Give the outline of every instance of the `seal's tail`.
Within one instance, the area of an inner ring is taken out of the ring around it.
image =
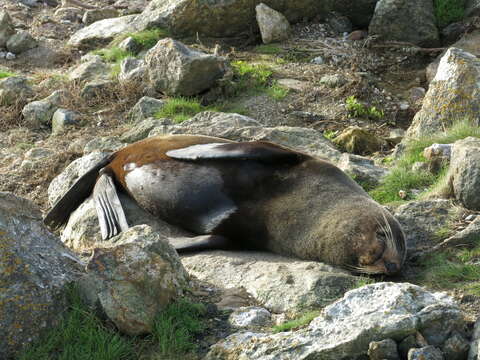
[[[99,174],[99,170],[108,164],[111,160],[111,155],[108,155],[98,162],[76,181],[64,195],[60,199],[47,214],[43,221],[46,226],[53,230],[57,229],[68,221],[70,215],[92,192]]]

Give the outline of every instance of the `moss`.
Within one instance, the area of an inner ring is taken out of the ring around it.
[[[153,117],[160,118],[169,118],[173,120],[177,123],[180,123],[191,118],[200,112],[209,110],[212,111],[217,111],[217,109],[213,107],[206,107],[201,105],[198,99],[194,98],[179,97],[168,99],[165,105]]]
[[[465,7],[466,0],[434,0],[434,6],[435,16],[437,21],[437,25],[442,28],[453,22],[460,21],[464,17]]]

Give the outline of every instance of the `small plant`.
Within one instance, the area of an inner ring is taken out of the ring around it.
[[[169,36],[169,34],[167,30],[160,28],[154,28],[135,33],[127,34],[127,38],[130,35],[142,50],[147,50],[151,48],[156,45],[159,40]]]
[[[363,276],[359,276],[356,282],[356,288],[358,288],[371,284],[375,283],[375,280],[371,278]]]
[[[130,53],[115,46],[114,47],[106,48],[99,49],[92,52],[94,55],[98,55],[102,57],[105,61],[112,63],[116,63],[128,57],[134,57],[134,54]]]
[[[313,311],[307,312],[302,315],[298,318],[290,321],[288,321],[282,324],[273,326],[272,330],[276,333],[294,330],[305,326],[309,324],[312,320],[320,315],[320,311],[316,310],[317,311]]]
[[[254,92],[265,91],[268,86],[273,73],[270,67],[266,65],[262,64],[251,64],[247,62],[243,61],[236,61],[232,63],[232,66],[234,74],[236,93],[243,92]]]
[[[276,100],[281,100],[285,98],[288,94],[289,93],[289,89],[283,88],[275,83],[269,87],[266,91],[268,95],[272,98]]]
[[[173,120],[177,123],[180,123],[191,118],[200,112],[209,110],[216,111],[215,108],[206,107],[202,106],[198,100],[194,98],[176,97],[178,98],[170,98],[162,108],[154,116],[157,118],[169,118]]]
[[[16,74],[11,72],[0,70],[0,79],[6,78],[8,77],[15,76]]]
[[[271,55],[275,55],[281,53],[282,51],[283,50],[279,47],[275,45],[271,44],[261,44],[263,45],[259,45],[254,48],[254,52],[261,54]]]
[[[437,25],[442,28],[453,22],[459,21],[463,18],[465,10],[465,0],[434,0],[434,6],[435,16],[437,21]]]
[[[384,114],[383,110],[378,110],[375,106],[369,107],[361,103],[357,100],[355,96],[349,96],[346,100],[346,109],[351,117],[357,117],[359,118],[366,117],[373,120],[377,120],[383,118]]]
[[[331,140],[333,140],[336,136],[338,132],[335,130],[326,130],[323,132],[323,136],[328,139]]]
[[[173,355],[179,355],[195,349],[195,345],[193,342],[194,335],[201,333],[205,327],[200,318],[205,314],[206,310],[204,304],[195,304],[183,299],[170,305],[165,309],[159,313],[155,319],[151,339],[155,343],[159,353],[164,356]]]

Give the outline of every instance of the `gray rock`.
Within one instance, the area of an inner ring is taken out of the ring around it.
[[[426,346],[426,347],[415,349],[411,349],[408,354],[408,360],[444,360],[444,357],[441,351],[437,348],[433,346]]]
[[[423,102],[422,108],[415,116],[411,125],[408,130],[406,139],[411,138],[418,138],[422,136],[430,135],[452,125],[456,121],[464,119],[469,119],[478,125],[480,117],[480,60],[473,55],[456,48],[450,48],[442,58],[435,77],[431,83]]]
[[[82,63],[69,72],[68,76],[71,81],[80,81],[78,82],[90,81],[99,79],[103,79],[105,80],[109,78],[110,68],[107,64],[104,63],[100,57],[96,56]]]
[[[262,306],[275,313],[285,312],[296,313],[306,308],[324,306],[339,298],[348,290],[357,285],[357,278],[348,274],[347,272],[319,262],[305,261],[285,257],[270,253],[248,252],[209,251],[193,255],[186,255],[182,257],[182,262],[189,273],[199,279],[210,283],[219,288],[226,288],[243,286]]]
[[[379,0],[375,8],[374,14],[369,26],[369,35],[377,35],[383,40],[403,41],[413,43],[425,47],[434,47],[439,45],[439,38],[434,11],[433,2],[430,0],[420,0],[413,2],[406,0]]]
[[[290,29],[290,25],[288,21],[284,15],[277,11],[269,7],[263,3],[261,3],[255,7],[257,23],[259,27],[263,43],[268,44],[273,42],[277,42],[285,40],[289,37]]]
[[[465,7],[465,16],[468,17],[472,16],[476,16],[480,15],[480,0],[466,0]]]
[[[168,119],[162,119],[148,118],[135,124],[134,127],[126,132],[121,136],[121,141],[128,143],[132,143],[143,139],[147,137],[151,131],[155,128],[167,125],[172,125],[172,122]]]
[[[323,57],[319,56],[316,57],[311,60],[311,63],[319,65],[321,65],[325,64],[325,61]]]
[[[151,117],[152,117],[165,106],[165,101],[163,100],[153,98],[145,96],[138,101],[130,111],[128,115],[131,121],[135,122],[139,122]]]
[[[18,31],[16,34],[11,36],[7,42],[6,47],[7,45],[7,50],[15,54],[19,54],[28,50],[34,48],[38,46],[38,42],[31,36],[29,32],[25,31]]]
[[[82,281],[82,286],[91,302],[99,304],[104,313],[115,323],[119,330],[129,335],[139,335],[151,332],[156,314],[167,306],[181,294],[187,282],[187,275],[176,252],[165,237],[155,232],[148,225],[139,225],[131,228],[117,236],[113,246],[96,247],[87,265],[87,275]]]
[[[114,18],[118,17],[120,14],[118,10],[113,8],[101,8],[99,9],[93,9],[85,11],[84,16],[83,14],[82,22],[87,25],[89,25],[101,20],[107,19]]]
[[[5,48],[6,48],[7,41],[9,40],[11,36],[15,34],[15,30],[10,16],[7,11],[3,10],[0,10],[0,49]]]
[[[57,135],[63,133],[68,126],[77,125],[79,124],[79,120],[81,115],[77,112],[65,109],[57,109],[54,113],[52,117],[52,134]]]
[[[466,360],[469,352],[470,345],[468,341],[458,332],[454,332],[445,342],[443,345],[442,350],[444,354],[446,359],[451,360]]]
[[[101,79],[97,79],[92,81],[87,82],[83,87],[80,93],[80,95],[83,99],[87,101],[91,101],[97,99],[102,98],[102,96],[116,85],[115,81],[111,80]]]
[[[84,11],[84,10],[78,8],[72,7],[61,7],[55,11],[54,15],[57,19],[61,21],[80,22],[82,18]]]
[[[149,73],[150,81],[153,87],[158,91],[173,95],[190,96],[195,95],[214,86],[215,82],[222,77],[226,69],[225,60],[217,56],[203,53],[189,48],[180,42],[169,38],[160,40],[153,48],[149,50],[145,56],[145,60]]]
[[[480,353],[480,318],[478,318],[475,323],[473,333],[471,339],[470,347],[468,355],[468,360],[478,360],[478,356]]]
[[[86,143],[83,150],[84,154],[87,154],[98,151],[103,152],[111,152],[116,151],[126,146],[117,136],[111,136],[109,137],[98,137],[91,140]]]
[[[444,240],[437,234],[452,222],[459,217],[458,210],[449,200],[427,200],[423,201],[412,201],[397,208],[394,215],[400,223],[406,236],[407,246],[409,252],[414,252],[428,249]]]
[[[146,80],[148,75],[146,67],[143,60],[134,58],[127,58],[121,61],[120,68],[120,72],[117,78],[121,81],[128,82],[133,82],[135,81],[140,83]]]
[[[345,79],[342,75],[338,74],[334,74],[332,75],[324,75],[319,81],[321,85],[324,85],[332,88],[339,87],[340,87],[347,83],[347,79]]]
[[[441,35],[442,43],[450,45],[451,44],[458,40],[460,37],[466,33],[468,29],[466,24],[462,21],[458,22],[452,23],[448,25],[441,30]]]
[[[374,186],[378,185],[381,179],[388,174],[389,171],[386,169],[375,165],[373,160],[368,158],[356,155],[345,153],[343,153],[340,158],[337,164],[338,167],[352,177],[356,181],[361,184],[364,184],[368,186]]]
[[[28,79],[24,77],[16,76],[12,76],[4,79],[0,80],[0,103],[3,105],[11,105],[15,103],[19,100],[25,101],[25,100],[34,96],[34,92],[28,83]]]
[[[101,20],[93,23],[86,27],[79,30],[70,37],[68,44],[69,45],[81,48],[86,48],[99,47],[108,43],[117,35],[139,31],[146,29],[144,28],[138,28],[136,19],[138,15],[128,15],[121,17]]]
[[[16,58],[16,55],[10,52],[7,52],[5,58],[8,60],[12,60]]]
[[[49,96],[47,98],[29,103],[23,108],[22,113],[23,116],[28,125],[34,128],[40,128],[41,126],[50,125],[54,113],[61,104],[64,91],[60,90],[57,90]]]
[[[384,339],[386,340],[372,342],[369,344],[368,355],[370,360],[400,360],[400,357],[398,353],[397,346],[396,342],[391,339]]]
[[[5,192],[0,192],[0,269],[0,282],[1,286],[0,299],[0,353],[4,359],[13,358],[25,345],[36,340],[48,330],[58,324],[62,318],[62,313],[67,307],[65,296],[66,286],[76,279],[76,273],[80,273],[79,260],[71,252],[62,245],[58,238],[48,231],[43,224],[41,211],[30,201]]]
[[[250,307],[244,307],[236,309],[229,317],[229,323],[233,326],[237,328],[245,328],[262,327],[270,325],[271,321],[271,313],[267,310],[263,308],[259,307],[252,306]]]
[[[398,351],[402,359],[406,359],[410,350],[410,349],[415,348],[422,347],[417,343],[416,336],[414,335],[409,335],[398,344]]]
[[[451,186],[450,192],[465,207],[472,210],[480,210],[480,197],[478,191],[480,184],[480,139],[472,137],[468,137],[464,139],[456,141],[453,146],[450,166],[447,175],[447,183]]]
[[[349,33],[351,32],[353,28],[350,20],[348,17],[344,16],[337,12],[331,12],[328,16],[326,20],[326,21],[332,30],[338,34]]]
[[[278,85],[287,89],[294,91],[301,91],[305,90],[309,86],[309,82],[293,79],[286,78],[284,79],[278,79],[277,82]]]
[[[320,316],[313,320],[307,328],[289,333],[281,333],[273,335],[243,332],[228,337],[224,340],[212,346],[205,360],[234,359],[264,360],[285,359],[293,360],[308,359],[336,360],[349,358],[354,359],[367,354],[369,344],[373,341],[390,338],[397,341],[420,330],[424,332],[428,341],[436,344],[438,340],[444,341],[452,331],[460,329],[464,324],[461,312],[448,296],[431,293],[415,285],[404,283],[375,283],[346,293],[343,298],[325,308]]]
[[[138,43],[130,36],[126,38],[118,44],[118,47],[123,50],[129,52],[136,54],[139,50],[140,52],[140,47]]]

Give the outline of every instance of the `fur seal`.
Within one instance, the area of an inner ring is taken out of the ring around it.
[[[184,135],[152,137],[132,144],[116,152],[93,167],[74,184],[49,212],[43,222],[51,228],[57,228],[67,221],[70,213],[93,193],[103,239],[110,238],[129,227],[117,194],[117,188],[125,191],[144,209],[166,221],[202,236],[190,239],[186,244],[175,246],[179,252],[196,251],[202,249],[224,248],[262,249],[289,256],[324,262],[349,268],[357,272],[391,274],[397,273],[403,265],[406,255],[405,237],[398,221],[376,202],[353,180],[333,164],[269,142],[235,142],[215,137]]]

